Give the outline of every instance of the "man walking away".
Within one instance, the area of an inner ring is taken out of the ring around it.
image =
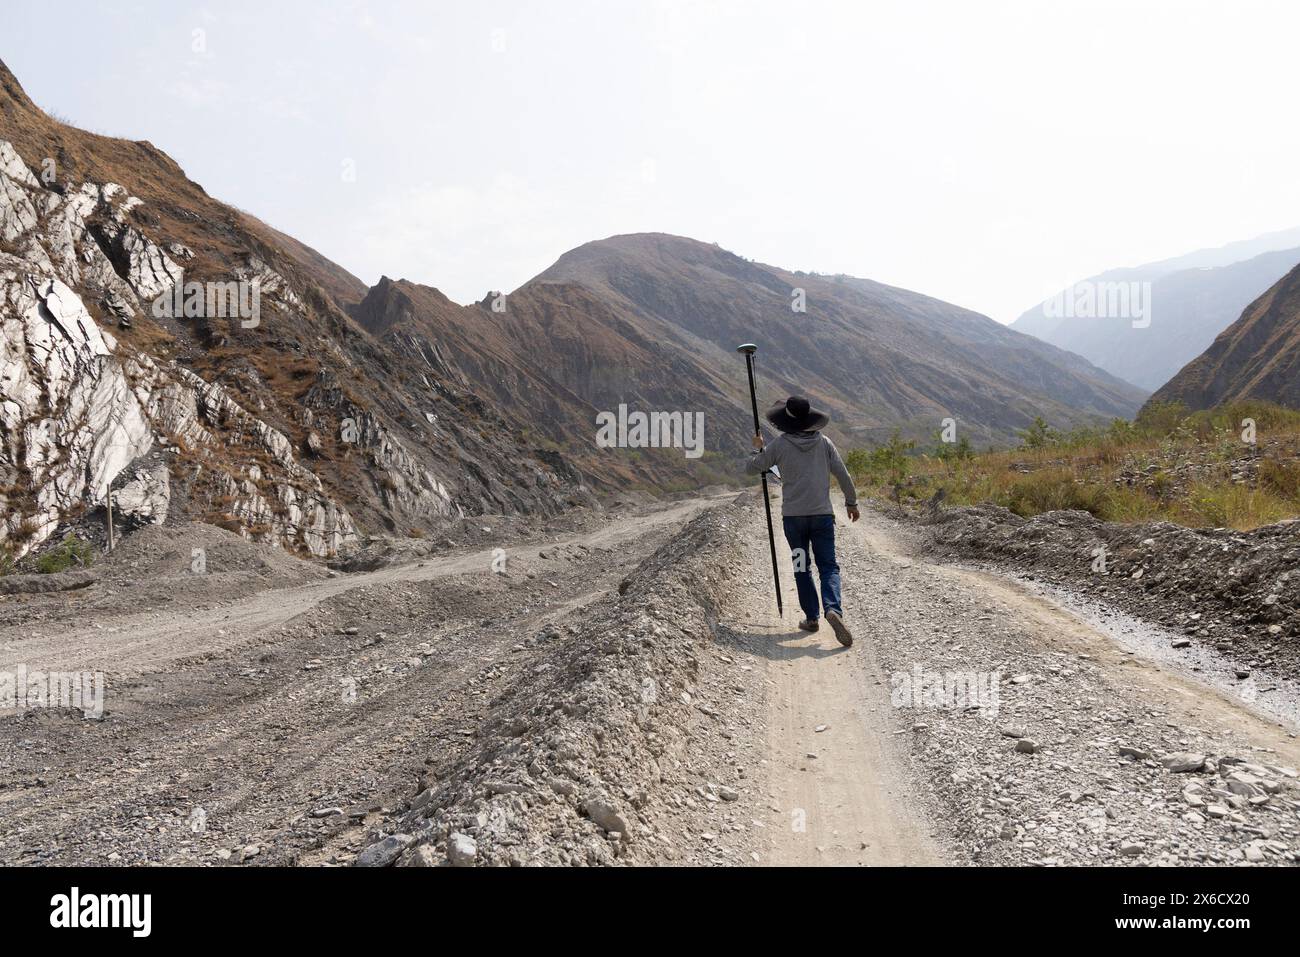
[[[766,412],[766,419],[782,433],[766,447],[761,434],[753,437],[754,452],[746,466],[749,473],[760,474],[777,465],[783,487],[782,500],[783,528],[794,561],[794,576],[804,620],[798,624],[802,630],[816,632],[819,628],[819,610],[823,610],[840,644],[851,647],[854,638],[843,619],[840,576],[835,554],[834,518],[829,491],[830,476],[834,474],[844,495],[847,513],[853,523],[860,518],[853,481],[832,441],[819,432],[831,421],[827,414],[812,408],[808,399],[794,395]],[[820,601],[809,566],[809,556],[816,561],[821,586]]]

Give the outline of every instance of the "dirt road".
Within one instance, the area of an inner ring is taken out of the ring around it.
[[[487,549],[453,556],[436,558],[293,588],[271,590],[212,609],[167,609],[86,622],[64,621],[38,631],[28,628],[0,629],[0,671],[37,660],[45,670],[104,670],[120,677],[141,675],[171,667],[177,661],[227,652],[268,633],[329,600],[400,582],[417,584],[457,575],[477,575],[491,570],[497,550]],[[632,518],[614,521],[590,534],[564,537],[560,546],[581,545],[588,549],[617,549],[644,536],[678,527],[712,500],[695,500]],[[555,549],[554,544],[502,548],[505,569],[531,568],[540,553]]]
[[[93,620],[51,621],[0,630],[0,672],[25,664],[33,670],[105,671],[108,693],[104,720],[87,720],[78,712],[35,709],[0,714],[0,863],[263,863],[346,861],[364,843],[364,826],[462,753],[493,696],[525,672],[547,629],[563,629],[583,604],[615,591],[620,577],[711,500],[698,500],[615,520],[593,533],[506,550],[502,574],[494,574],[492,549],[263,593],[203,611],[170,608]]]
[[[485,860],[527,863],[566,843],[553,862],[847,865],[998,864],[1291,864],[1300,838],[1299,744],[1295,729],[1169,665],[1145,659],[1108,630],[1009,577],[926,559],[912,528],[874,514],[838,527],[846,616],[858,636],[853,649],[840,648],[830,631],[802,634],[788,560],[782,560],[786,615],[776,618],[761,509],[751,500],[711,511],[685,539],[680,526],[718,499],[614,518],[597,531],[506,551],[504,574],[493,573],[490,549],[258,594],[203,611],[165,608],[0,627],[0,672],[18,666],[107,672],[108,712],[99,722],[68,711],[36,708],[0,715],[0,863],[348,863],[400,827],[421,827],[432,861],[444,861],[450,827],[476,834]],[[475,813],[423,818],[413,804],[421,793]]]
[[[800,615],[787,561],[781,566],[787,611],[784,622],[760,613],[748,626],[769,630],[775,651],[766,659],[770,789],[784,815],[805,826],[773,827],[769,861],[776,864],[1077,863],[1289,863],[1295,859],[1300,826],[1300,794],[1294,786],[1300,751],[1295,731],[1238,699],[1124,649],[1111,634],[1004,576],[931,562],[914,551],[906,527],[868,512],[858,525],[837,525],[847,616],[859,639],[851,650],[841,649],[827,628],[812,637],[793,630]],[[766,610],[773,605],[764,529],[756,519],[750,530],[748,590],[739,606]],[[1181,751],[1209,761],[1193,773],[1173,773],[1159,759]]]

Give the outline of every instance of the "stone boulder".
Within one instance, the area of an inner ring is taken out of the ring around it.
[[[160,465],[152,469],[142,469],[129,481],[113,494],[115,514],[133,525],[161,524],[166,520],[170,503],[170,476],[166,466]]]

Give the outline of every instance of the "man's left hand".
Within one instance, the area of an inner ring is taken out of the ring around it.
[[[857,522],[860,517],[859,509],[855,506],[847,506],[846,510],[851,522]]]

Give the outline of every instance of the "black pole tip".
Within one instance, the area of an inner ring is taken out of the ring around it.
[[[757,350],[758,346],[750,342],[737,347],[738,352],[748,355],[753,355]]]

